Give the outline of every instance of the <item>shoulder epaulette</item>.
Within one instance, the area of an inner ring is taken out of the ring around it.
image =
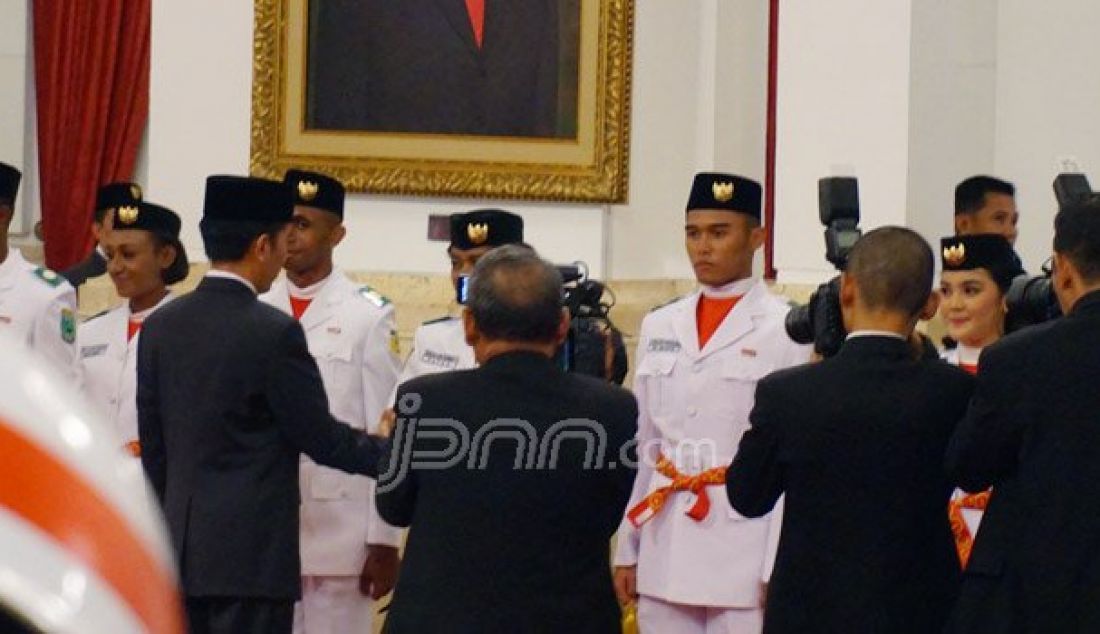
[[[375,305],[377,307],[381,308],[390,303],[390,300],[380,293],[369,286],[364,286],[359,289],[359,294]]]
[[[53,271],[44,267],[37,267],[34,271],[34,275],[50,286],[55,288],[61,285],[66,280]]]
[[[420,324],[425,326],[448,321],[455,318],[449,315],[445,315],[440,317],[425,321]]]
[[[673,298],[665,302],[655,306],[651,308],[649,312],[655,312],[663,308],[671,305],[683,299],[687,295],[682,295]]]
[[[85,323],[89,322],[105,315],[112,311],[110,309],[106,309],[100,312],[88,317],[84,321]]]

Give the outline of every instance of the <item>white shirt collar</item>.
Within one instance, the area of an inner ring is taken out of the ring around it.
[[[4,261],[0,262],[0,278],[13,274],[17,271],[25,268],[26,263],[20,250],[14,247],[9,245],[8,254]]]
[[[330,280],[334,278],[335,268],[333,272],[321,280],[307,287],[302,288],[295,285],[289,278],[286,278],[286,283],[289,295],[297,299],[313,299],[317,297]]]
[[[874,336],[881,337],[889,337],[905,341],[907,340],[907,338],[895,332],[876,330],[857,330],[847,335],[846,339],[850,339],[862,337],[870,337]]]
[[[976,348],[959,343],[957,346],[956,351],[958,363],[977,366],[982,349],[983,348]]]
[[[750,291],[757,281],[751,277],[738,280],[719,286],[715,286],[701,285],[701,291],[704,296],[717,299],[728,298],[745,295]]]
[[[257,289],[253,283],[241,276],[235,273],[223,270],[213,269],[207,271],[204,277],[236,280],[246,286],[251,290],[253,294],[257,294]]]

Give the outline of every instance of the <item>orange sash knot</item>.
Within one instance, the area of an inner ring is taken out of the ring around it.
[[[974,539],[969,530],[962,513],[962,509],[985,510],[990,500],[991,490],[967,495],[949,500],[948,514],[951,527],[961,565],[965,569],[973,547]]]
[[[654,517],[663,507],[672,493],[679,491],[689,491],[696,496],[695,502],[685,514],[696,522],[704,520],[710,509],[710,500],[706,490],[708,486],[724,484],[727,467],[716,467],[695,475],[689,476],[680,473],[672,462],[661,454],[656,465],[656,472],[672,480],[669,484],[653,491],[628,512],[627,518],[636,529]]]

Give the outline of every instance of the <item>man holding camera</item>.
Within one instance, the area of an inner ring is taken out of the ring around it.
[[[729,174],[703,173],[695,177],[686,211],[686,248],[701,289],[648,314],[641,327],[634,387],[639,403],[639,468],[627,513],[619,531],[615,577],[617,594],[623,604],[637,600],[639,627],[647,632],[755,634],[760,631],[769,548],[779,524],[772,515],[750,520],[734,512],[721,492],[709,493],[725,482],[725,467],[733,457],[740,435],[747,429],[757,381],[774,370],[806,362],[810,349],[792,342],[783,328],[788,305],[768,291],[764,283],[751,277],[753,257],[766,235],[760,224],[761,188],[755,181]]]
[[[1100,418],[1100,393],[1095,386],[1100,373],[1100,199],[1093,197],[1065,205],[1055,218],[1053,289],[1065,317],[1019,331],[983,350],[976,391],[967,416],[952,439],[947,458],[948,469],[964,490],[977,491],[993,486],[993,492],[973,548],[949,631],[990,633],[1025,632],[1100,632]]]
[[[450,215],[450,242],[446,251],[451,264],[450,275],[458,304],[462,303],[465,284],[477,261],[491,249],[498,246],[523,243],[523,219],[516,214],[498,209],[482,209]],[[415,331],[412,351],[398,380],[398,384],[425,374],[471,368],[475,366],[473,350],[465,341],[461,318],[449,315],[423,324]]]
[[[839,301],[847,338],[836,355],[814,364],[773,374],[759,383],[751,422],[728,472],[727,493],[733,508],[751,518],[768,513],[783,494],[786,498],[778,555],[767,598],[765,627],[769,634],[820,632],[925,634],[942,631],[959,584],[959,568],[946,507],[953,487],[943,471],[942,458],[952,432],[965,412],[973,383],[968,374],[935,358],[915,359],[910,341],[917,320],[935,312],[936,299],[932,294],[934,260],[930,247],[918,234],[900,227],[885,227],[870,232],[854,245],[840,283]]]

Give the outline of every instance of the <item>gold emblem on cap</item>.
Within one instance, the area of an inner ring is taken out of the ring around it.
[[[485,243],[489,237],[489,227],[487,223],[474,224],[472,223],[467,226],[467,235],[472,244],[479,245]]]
[[[138,207],[134,206],[123,206],[118,208],[117,213],[118,220],[123,224],[127,225],[132,224],[137,221],[139,213]]]
[[[965,262],[966,256],[965,244],[960,243],[953,246],[943,247],[943,257],[946,264],[953,267],[959,266]]]
[[[310,181],[300,181],[297,186],[299,198],[307,202],[312,201],[317,195],[319,188],[318,184]]]
[[[724,182],[715,181],[712,186],[712,192],[716,201],[721,202],[727,202],[732,199],[734,192],[734,185],[732,181]]]
[[[130,184],[130,193],[132,198],[136,200],[142,200],[142,190],[140,186],[136,184]]]

